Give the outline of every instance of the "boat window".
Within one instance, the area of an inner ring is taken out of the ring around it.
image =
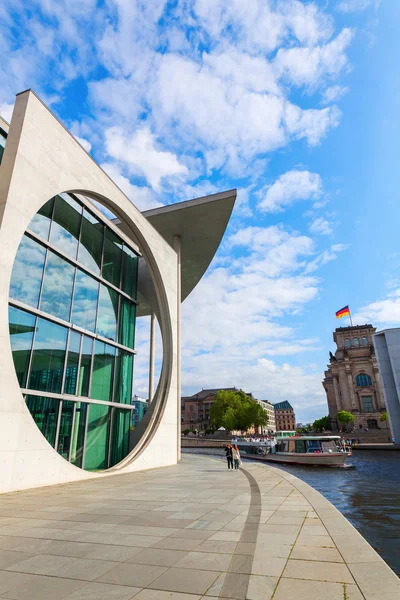
[[[290,440],[289,442],[288,440],[288,450],[289,452],[293,452],[293,454],[296,450],[295,449],[295,442],[294,440]]]
[[[336,452],[338,451],[337,446],[335,440],[329,440],[325,441],[322,441],[322,448],[323,452],[330,452],[328,451]]]
[[[306,453],[306,444],[304,440],[296,440],[296,453]]]
[[[322,447],[321,442],[320,440],[308,440],[307,443],[307,451],[310,452],[320,452]]]

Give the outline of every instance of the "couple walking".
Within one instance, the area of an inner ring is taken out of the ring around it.
[[[228,469],[233,469],[237,470],[239,469],[240,459],[240,454],[237,446],[235,443],[232,447],[229,443],[225,449],[226,456],[228,465]]]

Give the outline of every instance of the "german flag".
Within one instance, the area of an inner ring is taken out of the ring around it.
[[[336,318],[340,319],[341,318],[348,316],[350,316],[350,312],[349,307],[348,305],[336,312]]]

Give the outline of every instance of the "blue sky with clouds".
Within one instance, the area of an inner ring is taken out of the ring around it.
[[[183,394],[193,393],[200,388],[235,385],[271,401],[291,400],[301,421],[311,420],[328,412],[321,382],[329,351],[333,349],[332,330],[345,322],[335,320],[334,311],[350,303],[355,323],[371,322],[379,328],[400,323],[397,174],[399,128],[398,109],[400,78],[398,72],[400,3],[395,0],[338,0],[309,2],[296,0],[146,0],[30,0],[3,0],[0,9],[1,38],[0,43],[0,112],[9,119],[15,94],[29,87],[35,90],[141,210],[235,187],[239,196],[229,230],[207,275],[183,305]],[[136,391],[146,396],[147,323],[139,327]]]

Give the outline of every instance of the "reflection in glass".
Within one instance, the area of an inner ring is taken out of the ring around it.
[[[95,347],[93,369],[91,387],[90,397],[100,400],[111,401],[112,384],[113,380],[115,358],[116,348],[100,341],[96,340],[95,343]]]
[[[95,331],[95,326],[97,306],[99,282],[79,269],[77,269],[76,276],[73,305],[71,321],[74,324],[90,331]]]
[[[80,366],[79,375],[78,391],[77,395],[87,397],[89,396],[89,391],[90,375],[92,360],[93,343],[93,339],[83,335],[82,346],[82,350]]]
[[[120,281],[122,257],[122,241],[114,232],[107,228],[105,229],[104,244],[104,250],[102,272],[103,277],[118,288],[120,287]]]
[[[70,459],[71,463],[78,467],[82,467],[84,448],[85,429],[86,423],[87,407],[87,403],[80,402],[76,403],[74,426],[72,439]]]
[[[97,404],[91,404],[89,407],[89,412],[87,434],[84,468],[88,470],[107,469],[108,455],[108,450],[110,423],[110,410],[108,406]]]
[[[40,303],[41,310],[66,321],[70,321],[70,313],[75,267],[49,250],[46,263],[43,285]]]
[[[82,207],[68,195],[64,194],[63,197],[56,195],[55,202],[53,222],[51,227],[50,242],[58,249],[62,251],[70,257],[76,259],[79,234],[81,219]]]
[[[78,368],[80,347],[81,335],[73,331],[70,331],[68,348],[68,352],[66,370],[64,386],[64,393],[74,395],[76,394],[78,373]]]
[[[21,387],[25,387],[26,383],[32,344],[33,335],[35,328],[36,316],[11,306],[9,308],[9,328],[11,340],[11,344],[14,364],[18,380]]]
[[[74,402],[70,401],[62,401],[62,407],[59,432],[57,446],[57,452],[66,459],[68,460],[72,437],[72,429],[74,409]]]
[[[43,435],[54,448],[56,433],[59,408],[60,401],[56,399],[39,396],[33,396],[31,395],[26,397],[26,404],[36,424]]]
[[[66,349],[67,334],[68,330],[67,328],[46,320],[42,318],[38,318],[33,350],[31,370],[30,374],[28,387],[31,389],[59,393],[61,392],[61,388]]]
[[[118,305],[119,294],[107,286],[100,284],[100,292],[98,309],[96,333],[111,340],[116,341],[117,335],[117,327]]]
[[[119,343],[129,348],[134,349],[135,325],[136,305],[130,301],[125,298],[121,296],[120,308],[119,329]]]
[[[110,459],[110,467],[120,462],[128,454],[129,448],[130,411],[121,409],[113,409],[113,416],[112,437]]]
[[[54,198],[43,205],[41,209],[36,214],[31,221],[28,227],[29,230],[35,233],[48,241],[49,235],[50,227],[53,210],[54,202]]]
[[[20,301],[37,309],[42,280],[46,249],[37,242],[24,235],[19,246],[14,263],[11,279],[10,288],[10,297]]]
[[[96,274],[100,273],[101,260],[102,256],[103,240],[104,225],[97,220],[93,215],[84,209],[83,213],[81,237],[79,246],[78,261]]]
[[[133,378],[133,355],[123,350],[117,349],[115,375],[114,398],[114,402],[126,404],[130,404],[131,402]]]
[[[127,294],[136,300],[137,275],[138,261],[137,256],[128,246],[124,245],[123,248],[122,266],[122,270],[121,289]]]

